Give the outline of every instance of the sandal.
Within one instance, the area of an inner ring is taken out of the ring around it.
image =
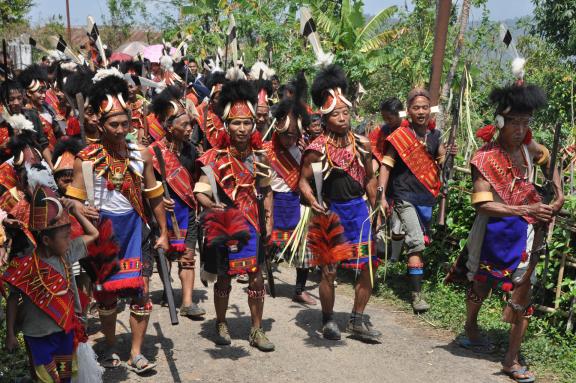
[[[493,353],[496,349],[495,345],[486,339],[482,339],[478,341],[473,341],[465,335],[461,335],[457,340],[458,344],[462,347],[477,353],[484,354],[488,354]]]
[[[119,367],[122,363],[120,358],[117,352],[115,347],[111,347],[105,351],[101,359],[100,364],[105,368],[109,369],[113,369]]]
[[[521,366],[517,368],[508,371],[503,368],[501,371],[516,382],[521,383],[531,383],[536,381],[535,376],[530,372],[526,366]]]
[[[134,358],[130,359],[126,362],[126,366],[129,370],[134,372],[138,374],[141,374],[147,371],[154,369],[157,365],[148,361],[142,354],[137,354]]]

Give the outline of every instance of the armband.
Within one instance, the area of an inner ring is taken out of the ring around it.
[[[490,202],[494,201],[493,194],[492,192],[476,192],[471,194],[471,202],[473,205],[479,203],[486,202]]]
[[[202,182],[197,182],[194,187],[193,193],[201,193],[206,195],[211,198],[213,194],[212,188],[209,184]]]
[[[395,166],[395,162],[396,162],[394,158],[390,156],[387,155],[382,158],[382,162],[383,164],[388,166],[391,168],[393,168]]]
[[[160,181],[156,181],[156,185],[153,187],[148,189],[144,189],[143,192],[145,198],[150,199],[154,199],[162,196],[164,192],[164,189],[162,184]]]
[[[536,161],[536,163],[538,166],[542,166],[548,163],[548,161],[550,157],[550,153],[548,149],[544,146],[543,145],[539,145],[541,150],[542,150],[542,154],[540,158]]]
[[[69,185],[66,189],[66,196],[79,200],[84,201],[88,200],[87,199],[87,195],[86,190],[75,187],[71,185]]]

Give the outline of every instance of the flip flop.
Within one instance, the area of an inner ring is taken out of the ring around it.
[[[151,363],[141,354],[137,354],[134,358],[130,359],[126,362],[126,366],[129,370],[134,372],[138,374],[141,374],[147,371],[154,369],[157,365],[155,363]]]
[[[497,348],[493,344],[485,339],[478,341],[471,341],[467,336],[463,335],[457,339],[458,344],[462,347],[477,353],[484,354],[489,354],[494,352]]]
[[[111,347],[105,351],[101,359],[102,359],[100,363],[104,368],[110,369],[114,369],[120,367],[122,364],[121,360],[115,348]]]
[[[528,375],[529,372],[527,367],[525,366],[521,366],[520,368],[514,369],[510,371],[507,371],[503,369],[502,370],[503,373],[513,380],[518,383],[531,383],[536,381],[536,379],[534,375],[529,376],[525,378],[521,378],[518,376],[523,375]]]

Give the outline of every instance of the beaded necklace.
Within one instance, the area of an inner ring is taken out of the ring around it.
[[[353,137],[351,132],[348,132],[345,138],[345,145],[341,146],[334,145],[330,140],[330,136],[329,135],[325,145],[326,158],[331,168],[333,167],[345,169],[349,169],[352,165],[356,158],[357,151],[356,148],[356,142]],[[329,145],[335,148],[340,149],[346,148],[350,143],[352,146],[352,155],[350,161],[343,167],[335,165],[331,158]]]

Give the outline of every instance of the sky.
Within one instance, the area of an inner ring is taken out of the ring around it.
[[[498,21],[531,15],[534,7],[531,0],[488,0],[488,8],[491,13],[491,18]],[[107,15],[107,0],[69,0],[70,4],[71,22],[72,26],[82,26],[86,24],[86,19],[88,15],[93,15],[97,22],[101,19],[101,15]],[[45,22],[53,16],[61,15],[65,20],[66,12],[65,8],[66,0],[35,0],[35,5],[28,16],[32,24],[41,24]],[[410,0],[364,0],[366,13],[371,14],[375,14],[382,9],[392,5],[403,7],[407,4],[410,10],[412,8]],[[481,13],[479,9],[473,9],[471,16],[471,21],[480,20]],[[150,0],[151,4],[156,0]]]

